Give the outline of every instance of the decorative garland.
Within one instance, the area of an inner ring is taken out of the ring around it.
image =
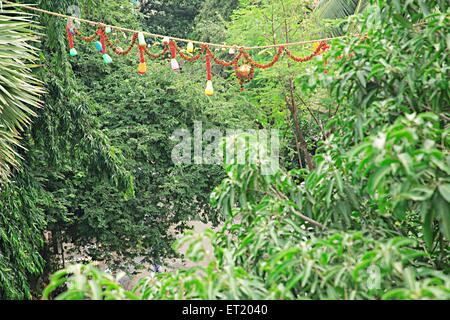
[[[214,92],[212,80],[211,61],[224,67],[232,67],[243,92],[244,85],[254,79],[255,73],[255,68],[260,69],[267,69],[273,67],[285,53],[287,57],[296,62],[301,63],[309,61],[329,49],[329,45],[324,41],[317,43],[313,53],[304,57],[297,57],[290,52],[285,46],[279,46],[276,54],[271,62],[265,64],[261,64],[252,59],[246,48],[241,47],[236,55],[236,48],[230,48],[229,55],[233,58],[229,61],[222,60],[215,56],[208,44],[200,44],[200,50],[197,54],[192,56],[194,52],[194,45],[192,41],[188,43],[186,49],[187,55],[178,47],[175,41],[167,37],[163,38],[163,50],[158,54],[153,54],[148,50],[148,46],[143,32],[133,33],[130,46],[125,50],[113,44],[108,34],[112,32],[112,28],[99,25],[95,33],[91,36],[83,36],[80,31],[73,26],[70,18],[67,24],[67,32],[70,50],[69,55],[73,57],[77,55],[73,37],[74,35],[82,41],[91,43],[98,37],[99,40],[95,42],[95,46],[101,55],[105,64],[109,64],[113,61],[106,51],[108,46],[116,55],[121,56],[129,54],[137,42],[138,46],[140,62],[137,70],[140,75],[147,73],[147,67],[144,53],[151,59],[160,59],[165,57],[166,53],[170,51],[170,67],[176,72],[180,72],[180,66],[177,60],[177,55],[186,62],[194,62],[205,56],[207,79],[205,91],[206,96],[212,96]]]

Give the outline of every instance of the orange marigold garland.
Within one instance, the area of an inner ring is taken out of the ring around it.
[[[320,55],[321,54],[326,51],[329,47],[326,43],[327,42],[321,42],[317,47],[314,52],[310,55],[305,57],[296,57],[286,48],[284,49],[288,57],[297,62],[305,62],[309,61],[316,56]]]
[[[275,55],[271,61],[265,64],[259,63],[252,59],[250,55],[242,46],[237,53],[237,46],[230,48],[228,54],[232,59],[229,61],[222,60],[215,55],[218,51],[213,52],[207,44],[202,44],[198,53],[193,55],[195,50],[193,42],[189,42],[184,52],[178,47],[175,41],[167,37],[162,40],[163,50],[158,54],[153,54],[149,52],[144,36],[144,32],[133,33],[130,46],[125,50],[114,45],[109,38],[104,26],[99,24],[95,34],[88,37],[82,35],[79,30],[71,26],[69,21],[67,27],[67,31],[69,42],[71,56],[76,56],[77,53],[74,47],[73,34],[86,42],[93,42],[98,35],[100,40],[95,43],[98,50],[102,55],[104,62],[108,64],[112,62],[111,58],[106,52],[106,46],[110,47],[116,55],[126,55],[130,53],[137,41],[138,45],[140,63],[138,69],[138,74],[144,74],[147,70],[144,53],[151,59],[163,58],[170,49],[170,62],[171,68],[175,71],[180,71],[180,66],[176,58],[177,53],[181,58],[187,62],[193,62],[197,61],[205,54],[205,58],[207,75],[207,84],[205,90],[206,95],[211,96],[215,93],[212,82],[211,61],[224,67],[233,67],[235,74],[243,92],[244,85],[254,79],[255,73],[255,68],[262,69],[266,69],[275,65],[280,59],[284,52],[291,59],[299,63],[309,61],[316,56],[321,54],[331,47],[325,42],[318,42],[313,45],[314,52],[308,56],[302,57],[298,57],[293,54],[285,46],[279,46]],[[328,61],[325,61],[325,73],[328,73]]]
[[[248,63],[257,68],[262,69],[266,69],[271,67],[277,63],[281,57],[285,48],[282,46],[280,46],[277,51],[277,54],[276,54],[271,62],[266,64],[260,64],[255,61],[252,59],[251,58],[248,52],[244,51],[242,53],[247,61]]]
[[[109,48],[110,47],[116,55],[122,56],[123,55],[127,55],[132,49],[136,43],[138,39],[138,34],[136,33],[134,33],[132,38],[130,46],[125,50],[124,50],[120,47],[117,46],[113,44],[108,35],[104,34],[105,42]]]

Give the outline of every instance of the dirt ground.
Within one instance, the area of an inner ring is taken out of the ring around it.
[[[162,272],[169,272],[173,270],[179,270],[185,268],[189,268],[194,266],[201,265],[206,266],[209,262],[212,257],[212,248],[210,243],[206,237],[203,242],[203,244],[206,249],[207,253],[206,259],[201,263],[196,264],[189,261],[185,261],[180,259],[167,259],[162,267]],[[135,285],[136,285],[138,281],[144,277],[149,276],[151,271],[142,271],[137,274],[132,280],[124,279],[126,283],[121,283],[126,287],[130,289]],[[198,221],[193,221],[188,223],[189,226],[193,228],[194,233],[200,234],[206,229],[212,229],[212,225],[203,223]],[[187,251],[187,245],[180,247],[180,253],[183,254]],[[148,266],[147,270],[151,270],[153,266]],[[179,238],[183,235],[178,235]]]
[[[210,243],[207,238],[205,238],[203,244],[206,249],[207,253],[206,259],[201,263],[196,264],[189,261],[185,261],[181,259],[168,259],[164,261],[163,266],[161,266],[161,271],[166,272],[192,267],[198,265],[206,266],[212,257],[212,248]],[[142,278],[150,275],[154,267],[149,264],[144,266],[143,271],[137,271],[133,268],[127,271],[131,274],[136,274],[130,277],[126,275],[120,279],[120,283],[127,289],[132,289],[137,283]],[[192,228],[193,232],[199,234],[208,228],[213,229],[211,224],[206,224],[199,221],[192,221],[187,224]],[[66,256],[65,264],[67,265],[73,263],[79,263],[84,260],[82,255],[77,255],[73,256]],[[107,263],[101,262],[95,262],[101,270],[108,271]],[[187,251],[187,245],[180,248],[180,253],[183,254]],[[145,257],[139,257],[135,259],[135,263],[140,263]],[[65,244],[65,247],[70,247],[72,244]],[[181,237],[183,234],[177,234],[176,237]]]

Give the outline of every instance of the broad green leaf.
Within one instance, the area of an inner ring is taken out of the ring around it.
[[[370,176],[367,186],[369,194],[374,195],[374,194],[383,178],[391,171],[391,167],[390,165],[386,165],[386,166],[380,168],[375,171],[375,173]]]
[[[449,203],[450,203],[450,184],[442,184],[438,186],[438,189],[443,198]]]

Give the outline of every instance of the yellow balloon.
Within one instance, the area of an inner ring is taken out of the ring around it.
[[[142,75],[146,73],[147,69],[146,63],[140,63],[138,67],[138,73]]]
[[[205,93],[207,96],[211,96],[215,93],[214,92],[212,81],[208,80],[207,83],[207,85],[205,91]]]
[[[187,52],[189,53],[193,53],[194,51],[194,46],[192,42],[189,42],[187,46]]]

